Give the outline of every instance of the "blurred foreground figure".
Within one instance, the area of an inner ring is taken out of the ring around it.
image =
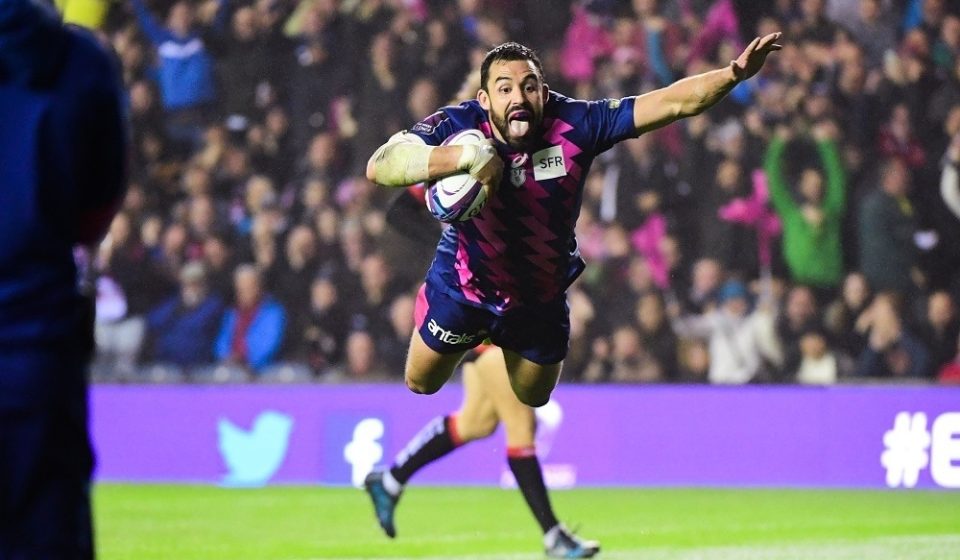
[[[93,460],[87,425],[87,371],[93,345],[93,303],[81,294],[74,254],[76,246],[90,248],[101,240],[123,195],[125,167],[125,129],[122,111],[122,89],[113,60],[90,33],[62,24],[53,11],[31,0],[0,0],[0,257],[0,559],[86,559],[94,557],[89,494]]]

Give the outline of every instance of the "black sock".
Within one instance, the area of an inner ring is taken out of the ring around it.
[[[399,483],[404,484],[412,477],[414,473],[427,464],[453,451],[460,443],[455,432],[455,417],[451,416],[434,418],[417,434],[397,456],[390,471],[393,476]]]
[[[540,464],[535,453],[511,449],[508,452],[508,464],[529,507],[545,533],[558,524],[550,503],[549,497],[546,489]]]

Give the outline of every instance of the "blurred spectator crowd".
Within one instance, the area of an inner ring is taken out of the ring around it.
[[[589,268],[570,291],[571,344],[563,378],[583,382],[829,383],[869,379],[960,382],[957,300],[960,286],[960,6],[946,0],[593,0],[587,1],[481,0],[60,0],[68,13],[98,29],[117,51],[128,90],[133,142],[129,195],[93,262],[98,273],[98,380],[398,380],[413,327],[414,296],[434,251],[422,238],[440,231],[428,216],[402,229],[391,226],[387,211],[396,192],[370,184],[363,175],[366,159],[381,142],[447,103],[490,46],[513,39],[538,49],[550,88],[578,98],[615,98],[645,92],[694,73],[726,66],[754,36],[782,29],[784,46],[755,79],[738,85],[727,99],[704,114],[618,145],[597,160],[586,181],[577,238]]]

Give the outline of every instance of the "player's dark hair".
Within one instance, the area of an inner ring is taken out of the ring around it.
[[[542,82],[543,80],[543,70],[541,62],[536,53],[530,48],[515,42],[506,42],[495,47],[486,54],[481,66],[481,88],[487,92],[487,82],[489,75],[489,68],[493,62],[498,61],[528,60],[533,62]]]

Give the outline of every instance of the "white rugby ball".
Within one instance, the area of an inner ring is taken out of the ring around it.
[[[426,187],[425,199],[428,210],[441,222],[452,222],[468,220],[476,215],[483,208],[487,197],[481,183],[468,173],[458,173],[430,183]],[[477,144],[483,143],[487,140],[481,131],[474,129],[466,129],[449,136],[441,145],[454,145]]]

